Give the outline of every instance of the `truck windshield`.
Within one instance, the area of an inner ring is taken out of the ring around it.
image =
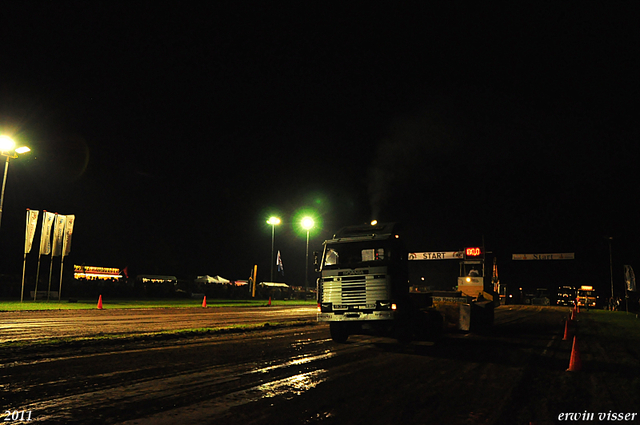
[[[328,267],[355,267],[366,264],[375,263],[380,263],[390,259],[390,252],[387,248],[379,243],[373,244],[370,242],[364,242],[362,243],[350,243],[334,244],[326,246],[323,264],[323,268]]]

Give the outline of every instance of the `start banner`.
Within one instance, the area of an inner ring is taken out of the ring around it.
[[[512,260],[569,260],[575,259],[575,253],[547,253],[543,254],[512,254]]]
[[[463,251],[453,251],[445,252],[440,251],[436,252],[417,252],[408,254],[408,260],[432,260],[455,259],[459,260],[463,258]]]

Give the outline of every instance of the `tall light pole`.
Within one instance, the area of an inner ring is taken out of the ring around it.
[[[266,222],[272,226],[272,233],[271,256],[270,261],[271,263],[271,282],[274,282],[274,252],[275,230],[275,226],[280,224],[281,220],[277,217],[271,216],[268,221]]]
[[[314,220],[310,217],[307,216],[302,219],[301,223],[302,227],[306,230],[306,251],[305,274],[305,285],[304,287],[306,292],[308,285],[308,276],[309,254],[309,239],[310,229],[314,227]]]
[[[6,158],[2,188],[0,196],[0,223],[1,223],[5,190],[6,182],[8,171],[8,167],[10,158],[17,158],[19,154],[25,153],[31,150],[25,146],[15,149],[15,143],[9,136],[0,135],[0,155],[5,156]]]
[[[613,270],[612,263],[612,241],[613,237],[608,237],[609,245],[610,268],[611,289],[611,303],[613,303],[614,299],[614,290],[613,279],[613,275],[612,268]]]

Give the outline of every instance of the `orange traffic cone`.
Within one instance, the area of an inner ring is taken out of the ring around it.
[[[567,320],[565,322],[565,328],[563,340],[568,340],[570,337],[569,322],[571,321]]]
[[[97,306],[97,309],[103,309],[102,300],[102,295],[100,295],[99,298]]]
[[[269,297],[268,304],[268,306],[271,306],[271,297]]]
[[[202,306],[204,308],[208,307],[207,306],[206,299],[206,294],[203,299]]]
[[[580,371],[581,369],[581,363],[579,351],[577,341],[577,337],[575,336],[574,335],[572,349],[569,368],[568,367],[567,371]]]

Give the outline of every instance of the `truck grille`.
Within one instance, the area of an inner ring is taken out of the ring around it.
[[[356,276],[330,277],[323,278],[322,302],[327,303],[331,303],[338,306],[375,305],[376,301],[383,300],[388,300],[390,296],[387,289],[386,276],[382,275],[373,276],[371,275],[358,275]]]

